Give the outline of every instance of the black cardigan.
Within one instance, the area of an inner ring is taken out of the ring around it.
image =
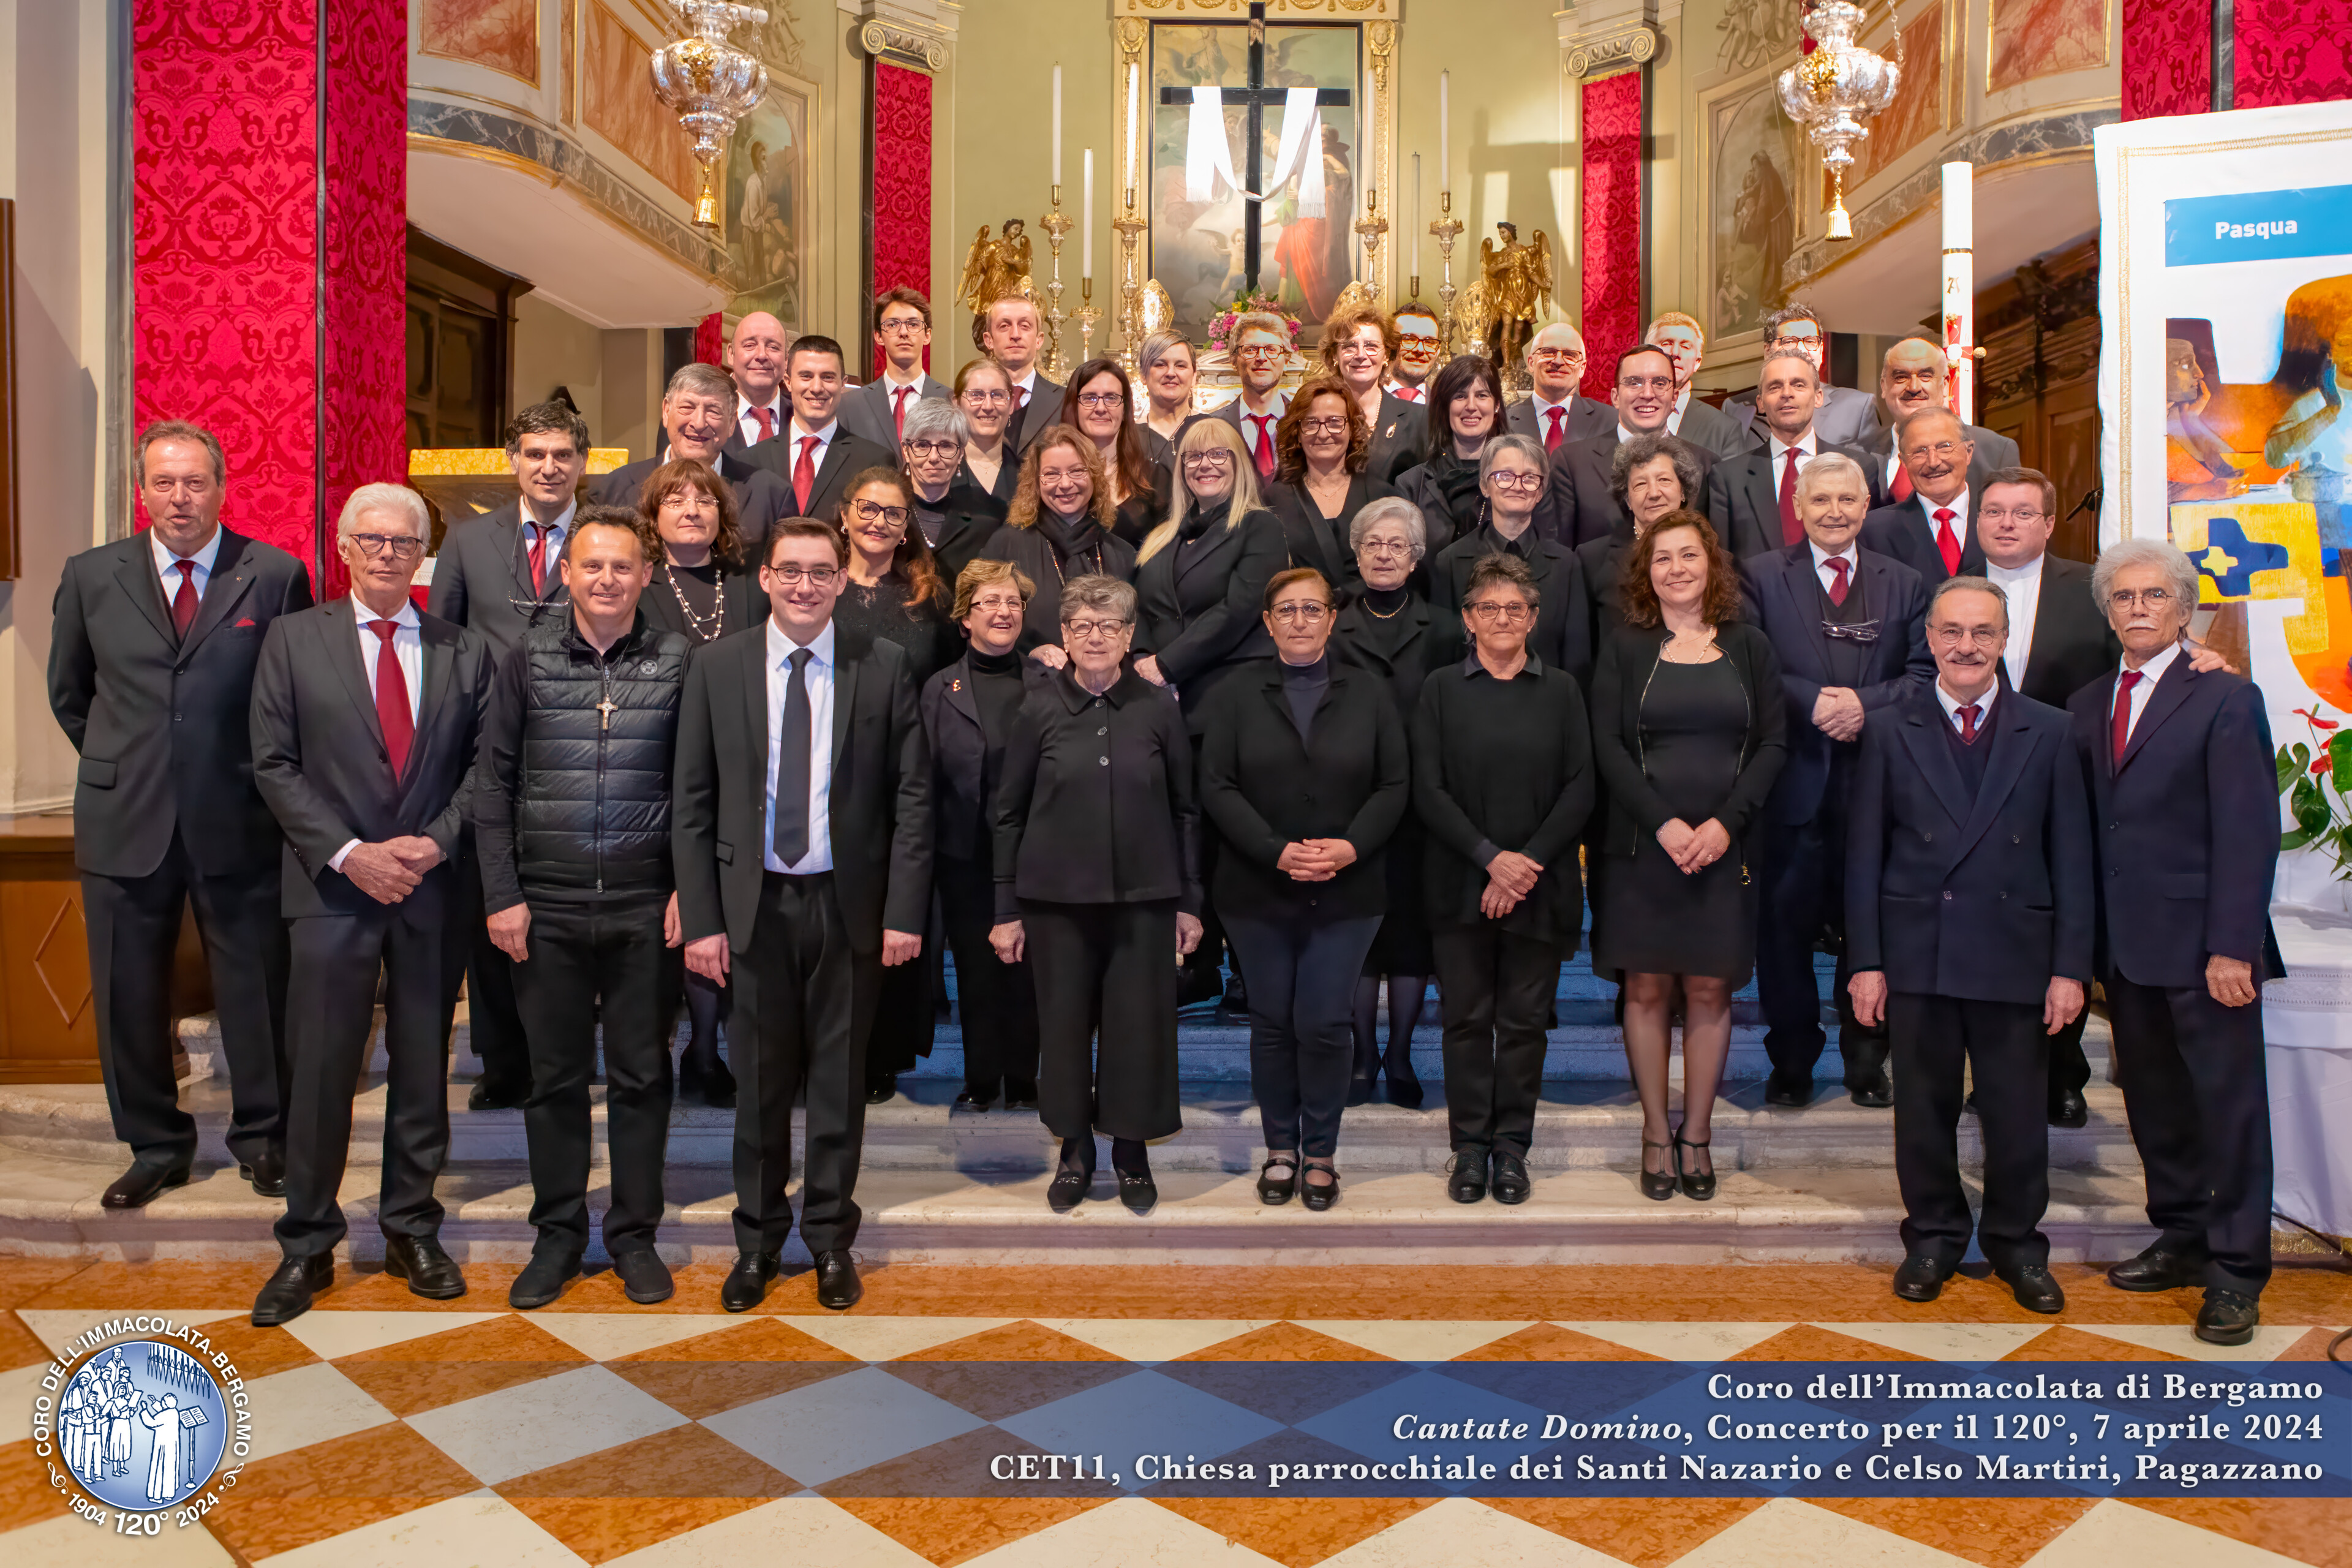
[[[1665,628],[1623,626],[1602,641],[1592,679],[1593,750],[1609,798],[1609,820],[1603,847],[1608,854],[1633,856],[1643,836],[1652,836],[1675,815],[1650,783],[1638,758],[1640,711],[1643,698],[1668,634]],[[1749,717],[1736,784],[1717,816],[1736,846],[1745,840],[1785,761],[1786,700],[1777,658],[1763,630],[1741,620],[1717,626],[1717,647],[1732,662],[1748,694]]]

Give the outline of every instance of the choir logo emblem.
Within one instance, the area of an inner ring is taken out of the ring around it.
[[[211,1369],[184,1348],[158,1340],[135,1340],[114,1345],[89,1359],[71,1376],[58,1402],[54,1424],[56,1452],[71,1476],[90,1496],[122,1511],[145,1512],[173,1508],[207,1486],[222,1464],[232,1425],[219,1384]]]

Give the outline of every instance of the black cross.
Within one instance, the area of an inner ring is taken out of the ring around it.
[[[1259,192],[1263,182],[1263,117],[1265,108],[1286,105],[1288,90],[1266,87],[1265,47],[1265,5],[1259,0],[1250,4],[1247,87],[1222,89],[1221,103],[1246,107],[1246,163],[1243,175],[1245,185],[1244,239],[1244,275],[1247,287],[1258,288],[1261,267],[1261,199],[1248,193]],[[1351,103],[1351,92],[1344,89],[1324,89],[1318,91],[1314,101],[1319,106],[1344,106]],[[1194,100],[1191,88],[1161,88],[1160,104],[1189,107]],[[1305,149],[1305,156],[1321,157],[1320,146]]]

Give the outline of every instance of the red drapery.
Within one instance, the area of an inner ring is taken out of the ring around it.
[[[892,287],[906,287],[930,295],[932,99],[932,79],[925,73],[877,59],[873,66],[872,196],[873,229],[872,288],[877,294]],[[872,355],[872,374],[880,374],[883,360],[877,347]]]
[[[1630,71],[1584,83],[1581,89],[1582,252],[1582,330],[1589,355],[1583,394],[1605,401],[1613,384],[1613,360],[1639,341],[1643,325],[1643,240],[1642,157],[1643,132],[1643,73]]]
[[[697,328],[695,342],[695,358],[698,363],[719,364],[722,363],[724,331],[722,312],[714,311],[701,320]]]
[[[2124,0],[2121,30],[2120,72],[2121,112],[2126,121],[2161,115],[2205,112],[2211,107],[2211,0]]]
[[[2352,98],[2352,0],[2235,0],[2231,16],[2232,34],[2231,107],[2251,108]],[[2206,112],[2212,107],[2213,0],[2124,0],[2120,65],[2123,118]]]

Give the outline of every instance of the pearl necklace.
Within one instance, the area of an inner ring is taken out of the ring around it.
[[[705,629],[704,618],[698,616],[679,587],[671,563],[666,561],[664,564],[665,578],[688,624],[690,634],[698,643],[716,640],[723,629],[725,607],[724,592],[725,574],[723,569],[714,568],[714,584],[718,590],[718,597],[714,611],[709,618],[709,630]]]

